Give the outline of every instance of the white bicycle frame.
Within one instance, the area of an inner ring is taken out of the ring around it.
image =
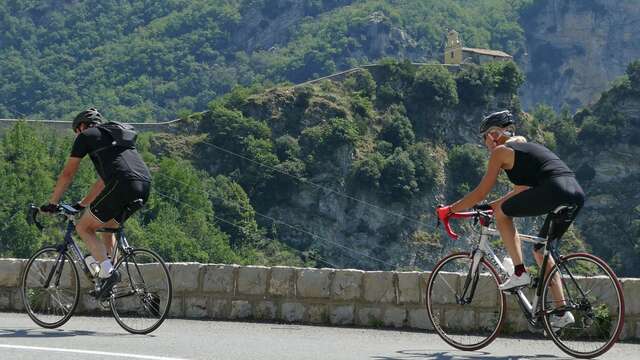
[[[489,238],[495,236],[500,236],[498,230],[488,227],[480,226],[480,242],[473,254],[472,270],[471,274],[475,274],[482,258],[486,257],[492,264],[498,268],[501,274],[505,278],[509,276],[506,269],[492,249],[489,242]],[[528,319],[531,324],[534,325],[536,316],[535,312],[538,307],[539,295],[536,293],[531,304],[521,289],[508,292],[518,297],[522,310],[529,314]],[[516,234],[520,239],[526,242],[537,244],[545,245],[544,251],[545,258],[549,252],[546,245],[547,239],[535,236],[520,234]]]

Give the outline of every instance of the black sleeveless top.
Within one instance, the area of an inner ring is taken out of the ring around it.
[[[542,145],[535,143],[508,142],[504,145],[513,149],[515,154],[513,168],[505,171],[510,181],[516,185],[537,186],[545,180],[553,177],[568,176],[574,177],[575,175],[571,169],[551,151]]]

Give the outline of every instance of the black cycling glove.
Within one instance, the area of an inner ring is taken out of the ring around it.
[[[473,209],[476,210],[483,211],[492,210],[492,207],[487,203],[480,203],[482,204],[477,204],[473,206]]]
[[[59,207],[58,206],[57,204],[53,204],[49,203],[50,204],[43,205],[40,207],[40,211],[47,213],[55,213],[57,212]]]

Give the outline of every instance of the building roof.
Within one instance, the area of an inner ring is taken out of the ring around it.
[[[512,58],[512,56],[504,52],[497,50],[484,49],[463,47],[462,50],[464,52],[468,52],[475,53],[481,55],[485,55],[489,56],[498,57]]]

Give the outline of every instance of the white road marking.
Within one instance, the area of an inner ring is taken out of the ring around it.
[[[157,360],[188,360],[186,359],[154,356],[148,355],[142,355],[123,353],[116,353],[97,351],[86,350],[70,349],[59,348],[43,347],[28,346],[10,345],[0,344],[0,348],[28,350],[40,351],[57,352],[74,353],[96,355],[130,358],[138,359]]]

